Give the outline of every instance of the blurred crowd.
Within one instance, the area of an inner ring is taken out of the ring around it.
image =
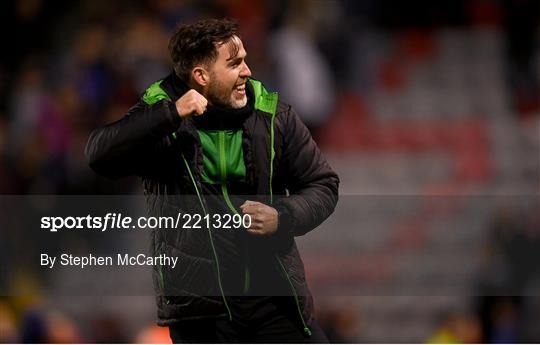
[[[95,175],[88,167],[83,152],[88,135],[93,128],[120,118],[151,83],[171,72],[167,48],[168,39],[177,23],[204,17],[231,17],[237,19],[253,74],[295,107],[324,149],[339,152],[368,149],[381,150],[398,147],[414,151],[425,145],[438,145],[442,142],[458,151],[470,143],[463,158],[464,176],[480,183],[491,179],[487,156],[492,150],[484,141],[481,129],[456,129],[456,138],[432,139],[433,127],[428,126],[432,119],[479,118],[496,116],[527,124],[540,113],[538,51],[539,2],[532,0],[459,0],[437,1],[346,0],[340,1],[232,0],[179,1],[171,0],[120,1],[92,0],[75,1],[58,0],[52,5],[42,0],[19,0],[3,4],[4,53],[0,57],[0,194],[127,194],[135,192],[140,185],[135,178],[112,182]],[[111,315],[99,315],[88,323],[81,324],[46,303],[14,298],[1,298],[0,303],[0,342],[168,342],[166,330],[149,326],[134,333],[122,329],[123,321]],[[449,312],[434,322],[433,334],[426,334],[424,341],[441,342],[513,342],[539,335],[522,334],[520,326],[527,317],[527,298],[485,298],[472,301],[467,312]],[[525,225],[514,220],[531,218],[502,212],[495,217],[488,251],[507,264],[508,276],[518,296],[536,275],[526,263],[538,262],[539,242],[537,217]],[[480,41],[487,44],[477,49],[480,57],[487,56],[489,63],[478,62],[478,69],[486,72],[476,78],[461,70],[460,59],[468,66],[475,47],[456,55],[451,47],[447,53],[448,65],[430,65],[436,58],[440,42],[455,41],[453,36],[438,35],[448,30],[468,34],[481,32]],[[320,310],[320,319],[331,340],[341,342],[362,341],[362,312],[345,308],[328,308]],[[478,294],[493,295],[493,284],[506,284],[486,276],[478,288]],[[502,43],[499,60],[489,44],[492,31]],[[418,118],[427,124],[413,129],[401,126],[401,122]],[[450,131],[452,127],[443,122],[435,132]],[[396,120],[400,126],[384,127],[389,121]],[[471,101],[468,88],[478,91]],[[30,294],[39,296],[39,289]]]
[[[58,308],[37,298],[22,297],[6,299],[0,299],[0,343],[50,343],[54,344],[75,343],[161,343],[166,344],[171,343],[168,332],[168,328],[159,327],[151,322],[137,327],[135,331],[126,324],[126,320],[113,312],[86,315],[83,321]]]
[[[3,26],[5,52],[0,59],[0,192],[12,194],[55,194],[127,193],[134,187],[133,181],[112,184],[98,178],[88,170],[82,151],[89,132],[98,125],[117,119],[132,105],[148,85],[171,71],[167,49],[168,38],[177,23],[207,16],[232,17],[240,21],[241,33],[249,54],[248,60],[256,78],[264,81],[270,89],[279,90],[283,98],[293,103],[317,138],[352,94],[353,100],[361,103],[372,102],[373,90],[381,87],[390,91],[407,87],[403,71],[410,67],[410,59],[421,59],[434,53],[433,33],[442,28],[492,27],[504,35],[506,60],[503,73],[511,100],[508,105],[518,114],[526,116],[538,110],[538,82],[535,68],[538,7],[537,1],[516,0],[492,1],[485,0],[432,2],[419,0],[404,3],[397,1],[243,1],[103,1],[57,1],[53,7],[40,0],[20,0],[5,4]],[[353,107],[351,120],[361,121],[366,112]],[[385,55],[369,54],[386,45],[391,51]],[[370,40],[365,34],[375,32],[384,33]],[[331,136],[320,142],[331,145],[335,138]]]

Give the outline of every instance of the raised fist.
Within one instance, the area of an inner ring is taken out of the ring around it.
[[[181,118],[186,118],[194,115],[199,116],[203,114],[206,110],[208,102],[206,98],[194,89],[191,89],[183,95],[175,102],[176,108],[178,113]]]

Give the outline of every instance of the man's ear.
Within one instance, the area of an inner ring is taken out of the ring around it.
[[[194,82],[202,87],[206,87],[208,85],[209,81],[209,74],[207,70],[202,66],[197,66],[192,69],[192,77]]]

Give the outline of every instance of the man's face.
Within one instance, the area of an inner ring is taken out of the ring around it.
[[[245,61],[246,56],[246,52],[241,41],[237,36],[233,36],[233,38],[218,47],[218,56],[214,64],[210,68],[210,79],[207,91],[207,99],[213,104],[237,109],[244,107],[247,103],[247,98],[245,89],[247,80],[251,75],[251,72]]]

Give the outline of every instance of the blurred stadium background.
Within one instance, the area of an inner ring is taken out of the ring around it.
[[[319,319],[333,342],[540,342],[540,320],[540,216],[538,199],[540,168],[540,38],[538,34],[540,3],[534,0],[288,1],[255,0],[213,1],[60,1],[24,0],[2,3],[3,49],[0,60],[0,194],[138,194],[140,186],[136,178],[113,183],[97,177],[87,166],[82,150],[91,129],[120,117],[150,83],[170,72],[166,43],[176,23],[206,16],[237,18],[253,75],[296,107],[341,178],[341,201],[335,216],[316,231],[298,240],[316,298]],[[0,341],[11,342],[167,342],[167,331],[153,327],[154,313],[153,297],[48,297],[29,272],[0,270],[0,284],[13,293],[0,299]],[[410,281],[453,287],[446,290],[399,290]],[[8,263],[9,229],[0,230],[0,260]]]

